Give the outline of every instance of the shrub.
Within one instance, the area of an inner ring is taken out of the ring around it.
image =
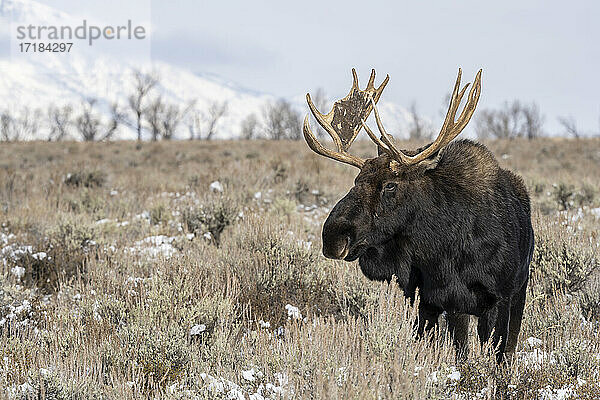
[[[315,253],[296,237],[288,234],[283,235],[270,225],[265,226],[255,221],[246,221],[243,226],[235,230],[227,241],[227,248],[233,250],[222,255],[223,262],[240,282],[239,304],[250,304],[256,318],[270,321],[273,327],[280,325],[288,318],[284,306],[288,304],[301,308],[301,312],[304,316],[308,308],[318,314],[331,313],[340,316],[340,310],[334,291],[336,286],[333,281],[333,274],[328,271]]]
[[[211,239],[215,244],[219,245],[221,236],[224,230],[237,219],[238,211],[237,205],[230,199],[226,197],[219,197],[213,201],[201,206],[187,209],[182,212],[182,216],[183,222],[189,232],[202,235],[206,233],[210,234]]]
[[[536,181],[529,185],[529,187],[532,187],[533,191],[536,195],[541,195],[545,194],[545,190],[546,186],[544,182],[542,182]]]
[[[20,387],[21,392],[15,397],[20,400],[28,400],[34,398],[38,399],[59,400],[64,400],[73,398],[68,388],[58,375],[42,368],[43,373],[31,374],[27,383]]]
[[[479,393],[483,389],[488,387],[490,381],[495,380],[496,374],[498,373],[497,368],[491,357],[469,357],[457,366],[461,376],[459,383],[459,387],[462,392],[473,393]],[[507,396],[506,398],[511,398]]]
[[[595,201],[596,195],[596,190],[594,186],[588,184],[584,184],[581,189],[581,190],[576,193],[575,198],[575,202],[580,206],[593,206]]]
[[[141,323],[127,326],[116,333],[116,343],[109,341],[104,342],[101,348],[101,357],[102,369],[105,374],[116,372],[121,375],[125,376],[133,369],[139,372],[143,381],[139,382],[143,387],[148,388],[158,385],[166,385],[181,376],[185,376],[190,366],[191,360],[190,348],[185,339],[185,333],[178,327],[172,326],[163,331],[152,323]]]
[[[573,204],[574,189],[572,185],[568,185],[562,182],[557,185],[553,185],[554,190],[553,194],[555,199],[559,205],[564,210],[570,209]]]
[[[8,335],[2,331],[0,350],[0,357],[3,363],[2,367],[4,371],[10,372],[7,377],[4,372],[0,376],[0,388],[4,389],[3,383],[21,383],[18,378],[26,376],[35,364],[36,353],[35,346],[35,342],[22,335]]]
[[[25,290],[11,285],[7,285],[0,280],[0,334],[7,332],[11,335],[19,331],[27,331],[31,329],[36,329],[45,323],[46,308],[40,302],[39,296],[36,289],[31,289]]]
[[[57,227],[48,231],[47,236],[36,245],[37,252],[31,251],[23,252],[16,257],[6,261],[10,266],[25,268],[20,281],[27,286],[40,288],[47,292],[57,290],[62,282],[67,282],[76,277],[85,278],[86,268],[86,261],[89,256],[89,251],[95,243],[94,239],[95,235],[94,229],[79,218],[67,217],[61,221]]]
[[[99,298],[95,299],[93,303],[89,303],[82,307],[81,316],[85,324],[89,323],[92,320],[109,324],[115,327],[125,326],[131,319],[131,314],[125,302],[110,295],[106,295]]]
[[[81,218],[66,216],[64,216],[56,228],[50,230],[48,234],[52,246],[58,245],[66,247],[70,249],[81,248],[87,247],[95,243],[94,239],[95,239],[96,232],[94,227]]]
[[[134,311],[134,319],[146,321],[155,325],[173,322],[182,328],[188,334],[191,327],[197,325],[205,325],[200,333],[193,338],[204,344],[211,344],[223,326],[230,324],[235,318],[236,306],[230,297],[226,297],[220,293],[213,293],[200,296],[196,286],[191,284],[184,278],[173,277],[167,280],[174,279],[180,281],[180,286],[176,290],[165,281],[153,283],[152,288],[148,291],[147,296],[151,305],[146,309],[138,309]],[[172,308],[174,302],[186,305],[173,310]],[[168,314],[168,321],[164,320]]]
[[[2,206],[2,211],[6,213],[11,206],[16,191],[19,186],[18,178],[20,178],[17,173],[15,169],[9,168],[4,169],[0,169],[0,181],[4,183],[0,187],[0,203]]]
[[[188,177],[187,181],[190,188],[195,188],[199,187],[202,181],[202,180],[201,176],[195,174]]]
[[[64,182],[67,186],[93,188],[96,187],[101,187],[105,184],[106,180],[106,173],[102,171],[98,170],[80,170],[67,174],[64,180]]]
[[[270,165],[272,170],[272,180],[275,184],[280,183],[286,180],[288,176],[289,166],[281,160],[273,160]]]
[[[534,283],[541,286],[546,294],[551,295],[556,291],[565,291],[569,293],[579,292],[585,285],[592,273],[600,268],[600,265],[593,255],[579,248],[574,247],[570,245],[562,239],[538,237],[531,265],[532,275],[532,279]]]
[[[218,328],[226,325],[234,319],[234,313],[235,307],[230,298],[223,297],[222,294],[204,297],[190,308],[183,317],[188,325],[204,325],[205,329],[199,337],[200,341],[204,343],[211,343],[211,339],[214,340],[214,336],[217,332]]]
[[[42,399],[49,400],[78,400],[82,399],[99,400],[106,398],[104,394],[89,386],[89,382],[73,382],[73,379],[61,375],[57,372],[46,368],[40,368],[38,372],[29,374],[25,383],[16,387],[11,390],[15,399],[20,400]]]
[[[588,367],[591,360],[590,353],[593,350],[587,341],[579,338],[574,338],[566,341],[556,353],[555,356],[559,365],[561,370],[569,377],[574,378],[581,376],[583,371]]]
[[[600,320],[600,289],[599,284],[597,281],[593,284],[587,285],[582,292],[578,296],[578,300],[579,306],[585,318],[597,321]]]
[[[310,194],[310,188],[307,182],[303,179],[299,179],[295,184],[294,188],[292,192],[297,202],[302,203],[308,200],[309,202]]]
[[[277,215],[284,217],[288,217],[292,215],[296,210],[296,204],[294,201],[284,197],[276,197],[272,204],[271,210]]]
[[[341,311],[350,315],[359,317],[366,318],[373,306],[377,302],[380,290],[380,284],[375,282],[368,281],[362,274],[358,275],[358,271],[352,270],[342,267],[342,271],[338,276],[341,288],[335,290],[336,301]]]
[[[164,204],[158,204],[150,209],[150,223],[153,225],[158,225],[162,223],[166,223],[168,220],[168,215],[167,210]]]
[[[82,190],[82,191],[67,197],[66,203],[67,201],[68,210],[77,213],[84,213],[91,214],[95,217],[100,217],[100,215],[106,206],[105,200],[101,197],[91,192],[87,189]]]

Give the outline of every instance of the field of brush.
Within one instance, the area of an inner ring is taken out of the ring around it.
[[[443,326],[429,338],[416,339],[413,330],[415,312],[395,285],[367,281],[356,263],[327,260],[321,254],[321,226],[332,206],[350,187],[357,170],[314,155],[303,142],[265,142],[57,143],[0,143],[0,399],[341,399],[598,399],[600,388],[600,140],[541,139],[487,142],[502,165],[522,175],[530,191],[537,242],[523,324],[515,358],[498,368],[489,345],[482,348],[472,332],[468,361],[458,363]],[[357,143],[358,153],[367,157],[375,152],[371,143]]]

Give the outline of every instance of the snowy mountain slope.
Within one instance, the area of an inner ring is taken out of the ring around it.
[[[156,74],[160,80],[152,96],[161,95],[167,102],[185,107],[194,101],[196,110],[205,110],[214,102],[227,102],[227,112],[217,126],[216,138],[234,138],[240,135],[240,124],[245,117],[253,113],[261,118],[266,104],[276,99],[273,95],[249,90],[215,77],[202,75],[162,62],[132,63],[111,55],[99,52],[79,51],[70,54],[67,62],[59,55],[55,57],[0,57],[0,96],[4,99],[0,108],[8,108],[17,114],[25,105],[31,109],[47,110],[50,105],[72,105],[76,110],[83,105],[86,98],[96,98],[105,119],[109,118],[109,105],[117,101],[124,108],[128,97],[133,91],[132,70],[137,69]],[[74,25],[81,23],[81,19],[32,0],[0,0],[0,18],[5,28],[0,31],[0,43],[10,41],[6,22],[15,23],[34,21],[38,23],[57,20]],[[382,115],[390,132],[402,132],[406,130],[407,112],[399,106],[381,101],[380,106]],[[303,94],[289,99],[295,108],[303,114],[308,112]],[[127,127],[121,127],[116,138],[127,139],[135,138],[135,133]],[[182,125],[177,136],[183,138],[188,136],[187,129]],[[45,139],[43,129],[38,136],[30,139]]]

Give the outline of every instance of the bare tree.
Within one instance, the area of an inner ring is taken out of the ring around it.
[[[13,119],[11,115],[8,111],[9,110],[3,110],[0,114],[0,136],[3,141],[9,141],[10,139],[10,135],[11,127]]]
[[[226,113],[228,106],[227,102],[223,102],[213,101],[205,112],[196,109],[190,110],[189,117],[187,120],[187,125],[191,140],[198,139],[211,140],[215,133],[219,122]]]
[[[416,101],[412,101],[409,111],[411,116],[411,124],[409,130],[409,135],[410,139],[416,139],[418,140],[431,138],[432,133],[430,129],[426,125],[424,120],[420,116],[417,108]]]
[[[324,89],[319,87],[311,96],[313,103],[321,112],[325,113],[329,112],[330,108],[329,102],[326,94]],[[330,136],[327,133],[316,120],[311,112],[310,117],[311,121],[311,125],[315,127],[317,137],[320,139]]]
[[[176,132],[178,127],[183,119],[188,110],[187,109],[183,109],[179,106],[172,104],[168,104],[164,106],[163,112],[162,125],[163,129],[162,134],[163,139],[169,140],[173,138]]]
[[[188,128],[190,135],[190,140],[200,139],[201,138],[203,118],[203,113],[196,109],[191,109],[188,115],[186,124]]]
[[[570,116],[566,117],[557,117],[558,121],[560,124],[564,129],[566,133],[572,136],[577,139],[581,138],[581,133],[577,127],[575,118],[571,117],[573,116]]]
[[[124,118],[124,114],[120,109],[116,102],[110,105],[111,117],[108,124],[104,125],[101,116],[97,110],[98,101],[94,98],[87,98],[80,115],[75,120],[75,126],[81,137],[85,141],[107,140],[111,138],[117,130],[119,125]]]
[[[145,110],[145,118],[150,130],[151,136],[151,141],[157,141],[161,135],[161,120],[164,106],[162,101],[162,97],[158,96]]]
[[[476,120],[476,130],[478,138],[486,138],[490,136],[497,138],[507,138],[514,134],[510,130],[509,126],[508,115],[499,111],[485,109],[480,111]]]
[[[241,138],[247,140],[255,138],[259,127],[258,117],[253,113],[247,116],[241,123]]]
[[[67,137],[73,122],[71,118],[73,110],[69,104],[61,107],[51,106],[48,111],[48,116],[50,131],[48,137],[48,141],[59,141]]]
[[[158,83],[159,79],[155,74],[144,73],[139,70],[133,70],[134,92],[128,97],[128,105],[130,110],[133,115],[133,120],[128,122],[129,126],[136,130],[137,136],[137,140],[141,142],[143,125],[143,116],[145,111],[147,98],[150,92]]]
[[[1,139],[4,141],[16,141],[20,140],[20,132],[16,129],[15,124],[16,124],[15,119],[11,113],[7,110],[3,110],[0,116],[0,129]]]
[[[14,126],[15,122],[14,118],[8,110],[3,110],[0,116],[0,129],[1,139],[4,141],[15,141],[20,139],[16,130]]]
[[[514,138],[520,136],[520,132],[516,130],[516,120],[512,119],[513,114],[507,109],[503,110],[480,110],[475,127],[478,137],[483,138],[491,136],[497,139],[501,139]]]
[[[95,112],[94,108],[97,101],[97,99],[93,98],[87,98],[80,115],[76,119],[76,127],[79,133],[84,141],[93,141],[97,139],[98,133],[100,126],[101,122],[99,116]]]
[[[225,114],[228,106],[227,102],[220,103],[215,101],[209,106],[208,111],[208,125],[207,134],[205,138],[206,140],[210,140],[216,132],[216,127],[219,121]]]
[[[544,119],[540,112],[538,107],[536,103],[532,103],[529,105],[524,105],[522,109],[522,113],[524,118],[524,131],[525,137],[531,140],[543,135],[543,127]]]
[[[273,140],[278,140],[287,139],[298,140],[302,138],[301,125],[301,118],[299,113],[295,111],[287,100],[283,99],[280,99],[275,102],[266,105],[264,110],[265,118],[265,136]]]
[[[123,123],[126,119],[126,114],[115,100],[110,106],[110,111],[111,115],[108,127],[103,135],[102,140],[106,140],[111,139],[121,123]]]
[[[527,105],[523,105],[516,100],[511,103],[504,103],[503,107],[497,110],[489,109],[480,111],[476,123],[476,130],[478,137],[482,138],[490,136],[501,139],[506,138],[510,139],[518,137],[525,137],[529,139],[533,139],[541,135],[543,124],[543,119],[536,104]]]
[[[39,128],[41,114],[39,110],[32,110],[28,107],[24,107],[17,116],[6,109],[0,113],[0,139],[4,141],[15,141],[24,140],[33,137],[37,132]]]
[[[146,121],[150,129],[153,142],[161,138],[168,140],[172,139],[174,137],[178,127],[188,111],[188,108],[183,109],[178,105],[166,103],[161,96],[158,96],[148,107],[145,113]]]

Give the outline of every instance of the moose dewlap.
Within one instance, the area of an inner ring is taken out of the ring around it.
[[[440,314],[446,310],[450,329],[459,354],[466,355],[469,314],[478,317],[478,335],[482,342],[488,341],[493,331],[493,343],[498,350],[498,361],[502,361],[504,354],[514,352],[520,328],[534,244],[529,197],[522,178],[500,167],[492,153],[483,145],[469,140],[451,141],[466,127],[476,108],[481,90],[481,70],[477,73],[460,116],[455,117],[469,84],[461,89],[461,69],[458,75],[444,123],[436,140],[418,150],[401,150],[395,145],[392,136],[385,131],[376,105],[388,81],[389,75],[377,89],[374,85],[375,73],[373,69],[366,89],[360,90],[356,73],[353,68],[353,84],[349,95],[335,102],[329,114],[319,113],[308,94],[307,99],[310,110],[318,122],[332,137],[336,151],[324,147],[316,138],[310,128],[307,115],[303,128],[304,136],[309,147],[318,154],[360,168],[354,187],[333,208],[323,226],[323,253],[326,257],[348,261],[358,260],[363,273],[371,280],[389,281],[395,276],[407,296],[413,299],[418,287],[420,295],[418,334],[434,327]],[[349,153],[349,149],[362,127],[378,147],[378,157],[365,160]],[[380,138],[365,124],[370,112],[374,111]]]

